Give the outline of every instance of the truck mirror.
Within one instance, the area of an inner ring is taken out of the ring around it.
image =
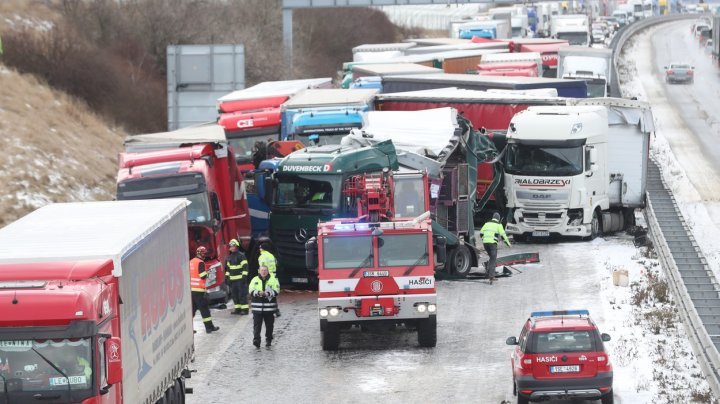
[[[305,258],[306,268],[309,270],[313,270],[317,268],[317,240],[314,236],[305,243]]]
[[[601,335],[601,339],[603,342],[607,342],[611,340],[611,339],[610,335],[606,333],[602,333]]]
[[[512,336],[514,337],[508,337],[506,340],[506,345],[517,345],[517,341],[516,337]]]
[[[446,262],[447,258],[447,251],[446,247],[447,241],[445,237],[435,237],[435,251],[438,263],[438,264],[442,265]]]
[[[263,176],[263,192],[262,196],[263,200],[268,207],[272,204],[274,188],[274,182],[272,178],[268,176]]]
[[[107,385],[113,385],[122,381],[123,375],[121,352],[121,338],[113,337],[106,339],[104,342],[105,358],[105,364],[107,372]]]
[[[597,157],[598,159],[597,153],[597,149],[593,148],[591,148],[589,152],[589,157],[591,165],[595,165],[597,162]]]

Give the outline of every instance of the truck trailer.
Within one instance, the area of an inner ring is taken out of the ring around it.
[[[508,146],[504,157],[506,198],[509,211],[506,231],[518,240],[556,236],[568,236],[592,239],[603,233],[610,233],[622,230],[634,224],[634,209],[644,207],[650,135],[654,130],[652,113],[648,104],[644,102],[610,98],[595,98],[580,100],[569,100],[570,106],[532,107],[515,115],[510,123],[507,135]]]
[[[543,77],[542,66],[542,58],[540,53],[532,52],[528,52],[518,53],[514,52],[512,53],[506,53],[487,55],[483,57],[479,66],[479,74],[486,75],[509,75],[531,77]],[[534,73],[528,74],[508,74],[503,72],[509,70],[516,70],[525,71],[534,66],[535,70]],[[496,69],[493,69],[493,65],[502,65]]]
[[[0,402],[5,403],[166,403],[185,403],[185,380],[190,374],[187,368],[193,355],[193,330],[187,250],[186,203],[183,199],[71,203],[47,205],[0,229],[0,357]]]

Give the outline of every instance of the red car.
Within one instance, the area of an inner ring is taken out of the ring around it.
[[[613,370],[602,342],[610,341],[610,335],[599,332],[596,325],[590,318],[588,310],[568,310],[564,311],[532,312],[518,337],[508,337],[506,344],[515,346],[511,359],[513,375],[513,393],[518,396],[517,404],[550,399],[600,399],[603,404],[613,404]]]

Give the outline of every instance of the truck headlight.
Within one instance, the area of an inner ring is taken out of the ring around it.
[[[329,309],[329,314],[334,317],[339,315],[340,314],[340,310],[336,307],[333,307]]]
[[[319,309],[319,315],[324,318],[326,318],[327,317],[329,313],[328,309],[324,308],[320,308],[322,309]]]
[[[422,303],[421,303],[416,306],[416,310],[421,313],[424,313],[427,309],[427,308],[426,304]]]
[[[430,313],[435,313],[436,311],[436,305],[434,304],[429,304],[427,308],[427,311]]]

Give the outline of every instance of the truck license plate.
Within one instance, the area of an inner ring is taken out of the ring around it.
[[[290,279],[294,283],[308,283],[308,279],[306,278],[298,278],[294,277]]]
[[[533,231],[532,234],[533,237],[549,237],[549,231]]]
[[[68,380],[64,377],[54,377],[49,379],[50,385],[55,386],[60,386],[68,384]],[[69,379],[71,385],[80,384],[86,384],[86,376],[70,376]]]
[[[578,365],[567,365],[565,366],[551,366],[550,369],[551,373],[570,373],[579,372],[580,370],[580,366]]]
[[[389,271],[365,271],[363,274],[364,277],[385,277],[389,276]]]

